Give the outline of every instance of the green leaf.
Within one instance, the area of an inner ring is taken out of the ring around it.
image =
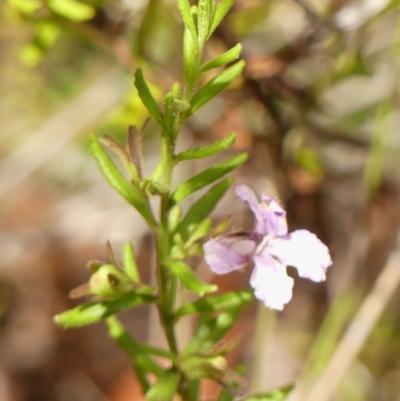
[[[194,20],[193,19],[190,7],[188,0],[178,0],[178,7],[180,11],[185,25],[188,29],[189,30],[192,37],[193,38],[197,38],[197,32]]]
[[[236,134],[231,134],[230,136],[214,143],[214,144],[207,146],[190,149],[181,153],[176,156],[176,161],[180,162],[182,161],[198,159],[208,157],[216,154],[228,148],[235,142],[236,138]]]
[[[192,205],[187,213],[177,228],[176,231],[180,233],[185,240],[189,232],[190,227],[198,223],[208,216],[233,183],[233,178],[227,178],[215,185],[208,191],[196,202]]]
[[[215,312],[228,309],[234,309],[243,307],[246,304],[251,302],[254,298],[253,291],[249,289],[250,290],[241,290],[208,297],[204,298],[188,304],[184,305],[178,309],[175,316],[179,318],[183,316],[198,313],[211,312]]]
[[[124,245],[123,252],[123,263],[125,272],[130,279],[135,282],[141,282],[140,277],[138,269],[135,258],[134,250],[132,245],[129,241]]]
[[[209,38],[211,35],[221,22],[235,2],[235,0],[222,0],[218,5],[215,11],[214,16],[209,32]]]
[[[95,9],[88,5],[78,1],[74,0],[48,0],[47,3],[48,7],[57,14],[58,14],[72,21],[76,21],[76,22],[89,20],[94,17],[95,13]]]
[[[148,86],[143,76],[142,69],[138,68],[135,73],[135,86],[137,89],[140,97],[143,103],[151,115],[163,129],[168,132],[168,128],[165,122],[164,117],[156,101],[152,95]]]
[[[198,47],[197,38],[193,37],[189,29],[185,28],[184,32],[183,43],[184,67],[184,79],[186,86],[192,88],[197,80],[199,61],[199,51]]]
[[[240,60],[240,61],[228,68],[220,74],[215,77],[204,86],[193,96],[192,101],[192,106],[190,110],[189,115],[191,115],[197,111],[205,104],[208,102],[224,89],[236,78],[241,74],[244,68],[245,64],[244,60]]]
[[[130,292],[115,300],[108,300],[97,302],[90,302],[76,307],[56,315],[54,319],[55,323],[64,328],[71,328],[80,327],[98,322],[112,315],[125,310],[142,304],[156,302],[156,297],[149,295],[139,295],[135,292]]]
[[[228,63],[232,62],[238,58],[239,58],[240,54],[242,50],[242,46],[241,44],[237,44],[236,46],[229,50],[225,52],[216,58],[210,61],[203,65],[200,69],[200,73],[207,71],[211,69],[221,67]]]
[[[168,231],[173,233],[176,229],[180,221],[182,212],[182,209],[180,205],[176,205],[169,211],[168,218]]]
[[[213,12],[214,11],[212,5],[214,2],[214,0],[198,0],[198,19],[197,23],[198,27],[198,36],[199,42],[202,46],[208,37],[208,35],[213,17],[214,17]]]
[[[232,327],[237,321],[241,312],[242,308],[240,307],[236,309],[230,309],[220,313],[216,317],[211,313],[201,314],[198,322],[195,333],[192,339],[183,351],[186,354],[195,352],[201,350],[207,350],[213,347]]]
[[[174,192],[171,196],[172,205],[179,203],[184,199],[193,193],[210,184],[227,174],[246,161],[248,157],[248,154],[244,153],[233,157],[225,161],[218,163],[206,170],[196,175],[190,179],[179,186]]]
[[[128,182],[115,165],[106,152],[99,143],[94,135],[91,135],[90,139],[90,143],[92,154],[98,165],[103,175],[111,186],[132,205],[133,205],[149,224],[153,226],[155,224],[153,216],[149,206],[140,192]]]
[[[132,163],[130,156],[124,148],[122,144],[113,137],[106,134],[99,138],[99,142],[106,147],[114,152],[116,156],[120,159],[125,168],[130,174],[132,178],[137,182],[139,178],[138,171],[134,163]]]
[[[254,395],[247,398],[243,399],[243,401],[284,401],[289,393],[293,388],[292,384],[291,385],[284,388],[275,390],[272,391],[267,393]]]
[[[163,373],[159,378],[155,384],[146,394],[146,401],[170,401],[173,397],[177,391],[180,380],[180,375],[178,372],[169,370]]]
[[[114,317],[107,318],[107,323],[110,335],[125,352],[132,358],[136,373],[142,385],[144,393],[149,390],[150,386],[146,376],[147,373],[152,373],[158,376],[162,376],[164,372],[162,368],[150,357],[148,352],[129,334],[118,320]]]
[[[201,296],[207,293],[215,292],[219,288],[215,285],[211,285],[203,282],[186,263],[180,260],[171,260],[166,262],[166,265],[170,270],[184,285],[188,289]]]
[[[190,232],[190,236],[186,242],[184,247],[188,248],[200,239],[209,234],[210,231],[212,226],[212,220],[209,218],[205,218],[205,219],[195,226],[194,227],[193,231]]]

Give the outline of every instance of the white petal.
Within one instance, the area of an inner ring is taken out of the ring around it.
[[[250,284],[254,289],[254,293],[255,297],[263,301],[266,307],[278,310],[282,310],[286,304],[290,301],[292,297],[293,279],[286,274],[286,267],[267,254],[253,256],[255,267],[251,275]]]
[[[316,282],[324,281],[326,278],[326,270],[332,263],[328,248],[313,234],[306,230],[297,230],[284,237],[271,239],[267,246],[269,253],[278,259],[282,264],[293,266],[297,269],[300,277],[307,278]]]

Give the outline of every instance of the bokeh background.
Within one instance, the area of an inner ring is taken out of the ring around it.
[[[238,0],[205,49],[211,59],[240,41],[247,65],[243,77],[186,123],[180,139],[180,148],[204,145],[236,132],[238,137],[234,147],[221,156],[189,163],[176,171],[175,184],[221,159],[246,150],[250,155],[248,162],[234,173],[235,181],[280,198],[287,209],[290,229],[306,228],[316,233],[330,248],[334,261],[325,284],[316,284],[297,278],[292,302],[279,314],[257,309],[256,302],[247,308],[232,335],[241,334],[241,342],[229,358],[233,366],[244,362],[252,388],[266,390],[293,384],[298,377],[310,377],[315,381],[336,351],[343,334],[355,318],[362,338],[360,352],[341,367],[343,379],[335,389],[334,401],[400,401],[400,299],[397,287],[399,277],[395,270],[386,274],[380,297],[372,290],[389,257],[396,266],[397,239],[400,222],[400,92],[400,2],[396,0]],[[128,359],[108,337],[103,324],[65,332],[54,326],[51,316],[78,303],[68,299],[68,291],[88,280],[89,272],[84,266],[90,259],[105,259],[104,243],[109,239],[118,255],[125,240],[134,242],[143,278],[151,282],[154,253],[151,235],[140,217],[105,184],[88,150],[88,133],[108,133],[123,141],[128,125],[142,126],[148,117],[133,86],[133,70],[141,65],[157,100],[182,76],[182,23],[174,0],[3,0],[0,4],[0,401],[115,401],[142,400]],[[121,315],[125,324],[136,337],[158,345],[163,343],[155,310],[142,307]],[[233,228],[251,228],[252,215],[231,191],[213,213],[216,223],[231,215]],[[204,279],[216,281],[222,291],[247,287],[250,270],[216,279],[201,260],[192,260],[192,265]],[[150,120],[145,129],[145,172],[150,173],[160,157],[157,128]],[[370,313],[356,314],[365,299],[383,311],[378,320],[368,321]],[[204,398],[215,398],[214,387],[204,385]],[[182,328],[182,345],[188,335],[187,326]]]

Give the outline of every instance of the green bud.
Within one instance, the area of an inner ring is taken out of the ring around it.
[[[113,265],[103,265],[92,275],[90,279],[89,284],[90,294],[110,298],[115,298],[120,296],[124,294],[132,288],[132,284],[129,278],[119,269]]]

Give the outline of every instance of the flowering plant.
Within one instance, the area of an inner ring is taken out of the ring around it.
[[[201,172],[172,189],[173,170],[177,164],[214,155],[228,148],[235,141],[235,134],[208,146],[176,153],[176,141],[184,122],[230,84],[244,69],[244,61],[235,61],[241,53],[241,46],[237,45],[210,61],[204,63],[202,55],[205,44],[233,4],[235,0],[199,0],[198,6],[190,6],[188,0],[177,0],[184,24],[183,47],[184,69],[184,88],[176,83],[164,97],[162,105],[157,103],[141,70],[135,72],[135,86],[144,105],[158,126],[161,138],[161,159],[151,176],[143,177],[142,133],[133,127],[128,130],[126,147],[108,135],[99,139],[91,136],[91,151],[105,179],[146,221],[154,236],[157,256],[156,260],[155,287],[142,282],[137,266],[133,246],[128,242],[123,249],[122,263],[118,263],[110,245],[107,245],[108,262],[92,261],[89,266],[93,273],[88,283],[72,291],[72,297],[88,296],[88,301],[55,317],[56,323],[65,328],[79,327],[105,320],[111,336],[133,361],[133,366],[148,401],[169,401],[178,393],[184,401],[194,401],[200,398],[200,385],[203,379],[211,379],[223,386],[219,400],[232,400],[243,381],[240,375],[228,367],[225,357],[234,344],[222,342],[224,335],[234,324],[244,306],[253,300],[253,293],[248,289],[215,295],[217,286],[202,281],[186,261],[189,256],[202,254],[201,244],[209,237],[212,225],[209,215],[232,184],[232,178],[221,179],[247,160],[247,154],[238,154]],[[240,269],[252,259],[256,265],[250,281],[256,296],[270,308],[281,309],[290,300],[293,282],[286,274],[286,265],[291,264],[297,267],[300,275],[316,281],[323,281],[330,259],[327,249],[311,232],[301,230],[288,234],[284,211],[275,200],[264,195],[260,204],[251,190],[245,186],[238,186],[236,190],[238,196],[249,204],[257,220],[253,232],[228,235],[209,240],[204,244],[205,258],[214,272],[221,274]],[[160,321],[169,349],[142,344],[123,327],[115,314],[142,304],[152,304],[157,308]],[[181,317],[198,314],[198,320],[191,339],[187,344],[178,344],[176,326]],[[182,215],[181,201],[209,185],[213,185]],[[180,305],[177,301],[181,286],[192,292],[199,299]],[[204,83],[204,73],[228,64],[232,64]],[[110,157],[105,148],[115,153],[126,170],[123,174]],[[149,204],[152,197],[160,197],[160,206],[157,215]]]
[[[265,306],[273,309],[282,310],[292,297],[293,279],[286,274],[286,266],[291,265],[296,267],[300,276],[318,282],[325,280],[326,276],[326,270],[332,262],[327,247],[313,234],[306,230],[297,230],[289,234],[285,217],[286,213],[275,199],[263,194],[259,203],[252,189],[244,185],[239,185],[236,189],[237,196],[248,203],[256,219],[254,230],[250,232],[241,232],[219,237],[208,241],[204,244],[205,258],[212,271],[218,274],[224,274],[241,269],[252,259],[255,266],[251,276],[250,283],[254,290],[254,296],[264,302]]]

